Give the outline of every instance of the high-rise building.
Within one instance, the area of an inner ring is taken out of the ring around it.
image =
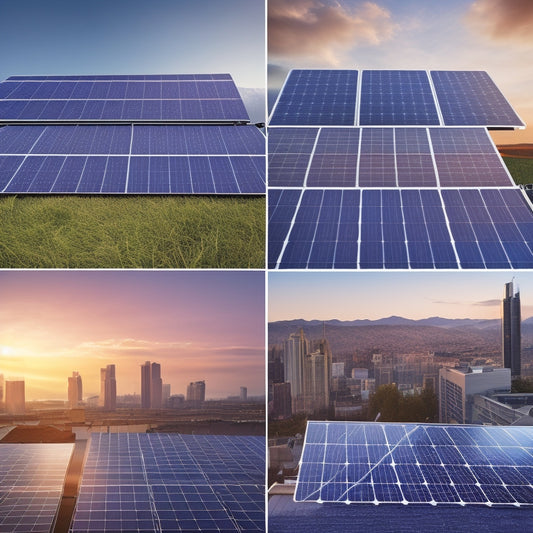
[[[115,369],[115,365],[111,364],[106,366],[105,373],[104,403],[104,408],[107,410],[112,410],[116,409],[116,386]]]
[[[68,378],[68,400],[70,408],[76,408],[81,404],[83,396],[82,385],[82,381],[81,377],[78,372],[73,372],[72,376]]]
[[[4,399],[4,378],[3,374],[0,374],[0,404],[2,404]]]
[[[167,384],[163,383],[162,388],[162,398],[163,406],[168,406],[168,402],[170,397],[171,397],[171,384]]]
[[[304,356],[309,353],[309,342],[304,333],[302,328],[298,334],[291,334],[284,344],[284,381],[291,384],[292,411],[296,413],[304,410],[304,404],[303,400],[304,392]]]
[[[101,368],[100,371],[100,394],[98,400],[98,406],[100,407],[104,407],[105,403],[105,384],[107,368]]]
[[[163,385],[161,375],[161,365],[158,363],[150,363],[150,361],[146,361],[141,367],[141,408],[161,408],[163,403]]]
[[[247,401],[247,387],[240,387],[240,401]]]
[[[474,395],[510,391],[511,383],[511,373],[509,368],[480,367],[454,368],[443,367],[439,372],[439,401],[440,423],[448,423],[469,424],[478,422],[474,419]]]
[[[5,408],[7,413],[12,414],[24,414],[25,410],[25,382],[22,380],[5,380]]]
[[[205,381],[198,381],[196,382],[192,382],[188,385],[187,390],[187,401],[192,403],[199,404],[205,401]]]
[[[521,371],[521,320],[520,297],[518,289],[514,289],[513,282],[505,283],[504,297],[502,301],[502,348],[503,366],[510,369],[512,378],[520,377]]]
[[[276,419],[283,419],[288,418],[292,415],[291,396],[291,383],[273,383],[272,406],[272,417]]]
[[[343,362],[335,362],[337,363],[332,363],[331,368],[332,366],[332,377],[343,377],[345,374],[345,363]]]

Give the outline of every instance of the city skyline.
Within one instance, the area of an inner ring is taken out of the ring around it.
[[[84,397],[100,395],[100,369],[114,363],[117,395],[141,393],[140,367],[147,359],[161,363],[163,380],[170,384],[173,394],[185,394],[188,382],[206,380],[206,398],[222,398],[238,394],[241,386],[246,385],[251,396],[264,395],[264,345],[265,333],[264,276],[263,272],[147,271],[1,271],[0,276],[0,352],[2,359],[0,371],[6,379],[16,375],[26,381],[26,400],[67,398],[67,377],[77,370],[83,378]]]
[[[526,124],[533,124],[533,98],[530,88],[533,81],[533,71],[530,67],[530,59],[533,52],[533,3],[520,0],[449,0],[445,2],[378,0],[373,1],[359,0],[270,0],[268,22],[269,44],[269,93],[277,92],[291,68],[405,69],[456,70],[486,70]],[[491,132],[493,139],[500,144],[512,144],[533,141],[533,127],[524,130]]]
[[[521,294],[522,320],[533,316],[533,275],[526,272],[485,272],[481,273],[463,272],[362,272],[358,273],[336,272],[269,272],[269,322],[300,319],[309,320],[346,320],[365,319],[374,320],[391,316],[399,316],[414,320],[437,316],[447,318],[500,319],[502,287],[513,279]]]

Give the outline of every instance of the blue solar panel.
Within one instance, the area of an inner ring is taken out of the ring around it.
[[[265,531],[264,504],[264,464],[265,440],[260,437],[201,436],[169,434],[127,434],[99,435],[93,434],[85,468],[71,532],[92,531]]]
[[[157,77],[149,79],[130,77],[117,78],[101,76],[87,77],[31,77],[11,79],[0,83],[0,122],[88,121],[199,121],[248,122],[249,118],[236,86],[229,75],[194,76],[190,78],[177,76]]]
[[[292,70],[287,79],[272,113],[269,125],[306,125],[310,126],[327,125],[354,125],[358,74],[356,70]]]
[[[49,532],[55,520],[55,516],[61,499],[66,472],[73,448],[73,444],[0,444],[0,531],[19,532]]]
[[[441,426],[405,424],[341,423],[309,422],[307,431],[294,501],[362,503],[444,504],[533,505],[533,487],[527,479],[533,455],[533,430],[528,427],[497,427]]]
[[[71,125],[65,126],[7,126],[0,129],[0,155],[0,177],[0,193],[100,193],[119,194],[123,193],[156,194],[178,193],[243,194],[262,194],[265,190],[265,142],[263,134],[254,126],[193,126],[161,125],[155,126],[135,125]],[[23,145],[26,157],[17,156],[17,147]]]
[[[431,71],[431,77],[433,82],[445,125],[450,126],[475,125],[494,127],[524,127],[523,123],[487,73],[482,71]]]
[[[439,119],[432,91],[427,73],[423,71],[374,70],[365,70],[362,74],[361,95],[359,125],[439,125]]]

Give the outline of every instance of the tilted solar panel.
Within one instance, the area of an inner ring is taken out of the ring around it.
[[[161,193],[194,194],[263,194],[265,190],[265,138],[255,126],[236,126],[132,125],[33,125],[29,126],[7,126],[0,128],[0,193],[83,193],[138,194]]]
[[[533,429],[529,427],[490,427],[401,424],[308,422],[294,501],[365,503],[437,504],[533,505]]]
[[[0,531],[31,531],[47,533],[51,530],[62,495],[65,476],[74,444],[0,444]]]
[[[533,213],[519,189],[372,189],[342,189],[268,190],[271,212],[269,223],[269,268],[294,269],[340,268],[351,269],[528,268],[533,267]]]
[[[93,434],[81,485],[71,531],[153,531],[160,532],[183,531],[265,531],[264,500],[264,466],[265,440],[261,437],[243,437],[165,434]]]
[[[249,122],[249,118],[237,88],[230,75],[169,75],[152,77],[130,76],[16,77],[0,82],[0,123],[35,122],[157,122],[164,121],[187,122]]]

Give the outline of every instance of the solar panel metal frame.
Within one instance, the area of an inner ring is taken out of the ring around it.
[[[405,423],[308,422],[293,501],[351,503],[438,505],[445,504],[529,507],[533,505],[533,428],[525,426],[469,426]],[[331,427],[333,434],[330,443],[327,434]],[[498,441],[503,437],[506,442]]]

